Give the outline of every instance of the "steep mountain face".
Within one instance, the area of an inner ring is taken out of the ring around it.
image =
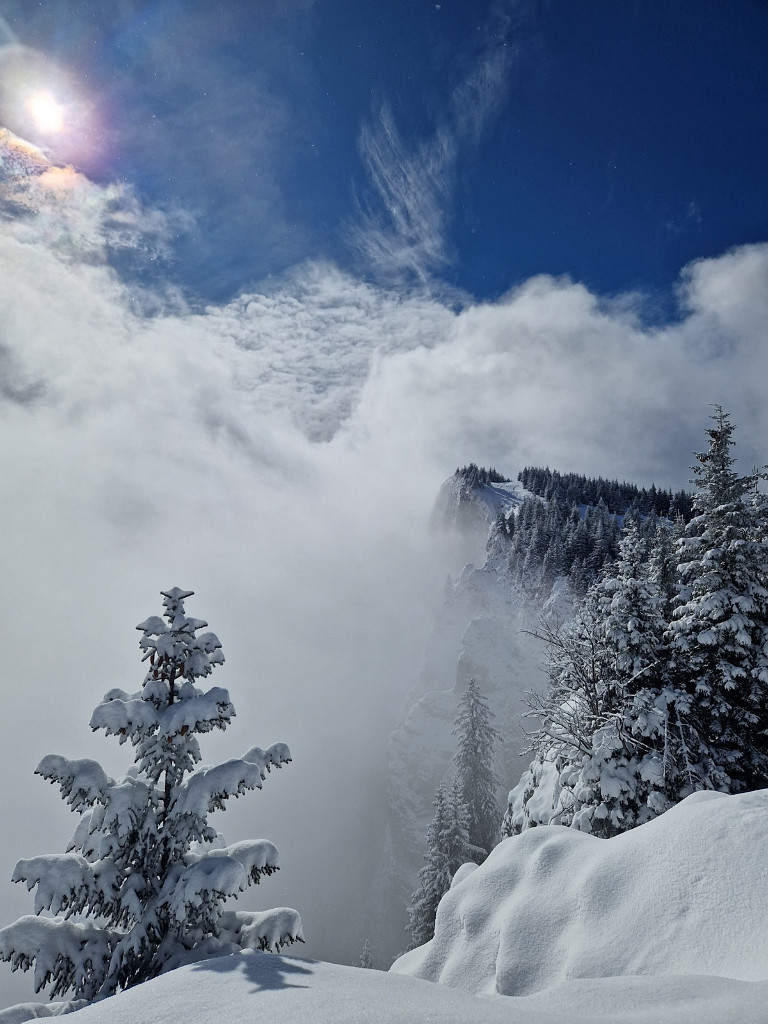
[[[489,529],[500,515],[507,515],[522,499],[523,490],[518,483],[507,480],[494,470],[486,470],[472,464],[458,470],[441,487],[432,513],[432,524],[437,529],[457,529],[467,533],[481,533],[487,539]]]
[[[466,564],[455,581],[447,582],[445,598],[428,641],[420,674],[401,711],[400,723],[390,737],[388,752],[388,784],[387,833],[381,873],[384,928],[380,943],[391,956],[407,946],[405,910],[422,866],[426,831],[434,812],[432,803],[440,781],[449,783],[456,741],[452,731],[460,697],[470,679],[474,678],[495,716],[494,725],[504,737],[497,752],[500,822],[508,790],[526,765],[520,756],[527,746],[522,717],[527,709],[525,693],[544,688],[540,644],[526,631],[535,626],[542,612],[542,603],[530,599],[516,582],[510,566],[511,538],[497,523],[514,515],[526,494],[518,483],[484,479],[470,469],[458,472],[441,487],[432,517],[436,528],[462,531],[471,544],[484,537],[486,551],[483,565]]]

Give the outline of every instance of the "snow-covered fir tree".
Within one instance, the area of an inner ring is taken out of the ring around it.
[[[359,967],[365,969],[374,969],[373,957],[369,941],[366,937],[364,943],[359,962]]]
[[[189,960],[248,948],[277,949],[302,937],[302,924],[296,911],[234,912],[223,909],[226,901],[278,869],[278,850],[266,840],[227,843],[206,820],[211,812],[225,808],[227,799],[261,787],[269,770],[291,761],[289,748],[280,742],[264,751],[254,746],[241,757],[213,767],[200,767],[199,734],[226,727],[235,713],[227,691],[218,687],[203,690],[196,685],[224,661],[220,642],[204,621],[187,616],[183,604],[193,593],[175,588],[163,593],[164,618],[155,615],[139,625],[140,646],[149,668],[140,691],[130,694],[114,688],[94,710],[90,726],[134,746],[134,764],[122,779],[111,779],[96,761],[47,755],[36,772],[60,787],[62,798],[81,816],[66,853],[41,856],[18,862],[12,879],[35,889],[35,916],[24,917],[0,931],[0,956],[15,970],[33,967],[36,991],[50,984],[50,998],[71,994],[77,1000],[92,1001],[137,984]]]
[[[695,475],[694,516],[675,546],[681,582],[669,634],[674,675],[685,682],[686,698],[679,708],[683,728],[687,733],[695,786],[738,792],[768,786],[768,550],[765,497],[760,490],[761,473],[742,477],[735,472],[732,452],[734,427],[727,413],[717,406],[709,433],[708,451],[698,454]]]
[[[628,522],[614,571],[591,587],[571,624],[563,631],[544,624],[540,636],[548,643],[550,687],[546,696],[535,706],[543,724],[532,740],[536,757],[511,795],[501,834],[508,835],[541,823],[565,824],[606,837],[643,823],[668,808],[664,758],[665,707],[662,645],[665,625],[660,587],[646,572],[647,548],[635,519]]]
[[[430,940],[434,935],[436,913],[441,898],[450,888],[453,877],[460,866],[469,861],[477,862],[480,851],[470,843],[467,827],[467,813],[462,801],[457,783],[455,779],[447,795],[441,783],[434,799],[435,815],[427,830],[427,849],[424,866],[419,870],[419,884],[412,896],[408,907],[409,923],[407,927],[411,934],[410,948],[414,948]]]
[[[498,779],[494,770],[494,748],[501,737],[492,724],[493,714],[484,695],[480,691],[474,679],[470,679],[466,689],[461,697],[453,731],[457,739],[457,749],[454,759],[454,772],[460,798],[466,810],[469,842],[483,852],[477,858],[479,864],[486,858],[498,839],[499,807],[496,798]]]

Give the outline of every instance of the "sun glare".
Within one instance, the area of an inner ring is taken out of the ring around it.
[[[38,91],[28,100],[28,108],[37,129],[41,132],[48,134],[60,133],[64,127],[64,108],[49,91]]]

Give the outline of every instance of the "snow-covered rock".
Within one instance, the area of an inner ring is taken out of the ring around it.
[[[439,529],[455,529],[465,532],[478,531],[484,541],[492,524],[501,513],[506,514],[521,501],[524,491],[521,485],[515,481],[482,483],[470,475],[458,471],[442,484],[432,512],[432,525]]]
[[[607,840],[561,826],[542,826],[503,841],[479,868],[467,875],[444,896],[438,909],[434,940],[403,955],[392,967],[392,972],[438,982],[478,994],[527,995],[582,979],[645,975],[697,975],[757,982],[768,978],[768,790],[733,796],[700,791],[648,824]]]

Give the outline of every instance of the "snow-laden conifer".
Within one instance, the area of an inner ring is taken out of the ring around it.
[[[496,799],[498,780],[494,770],[494,752],[501,734],[492,726],[493,713],[489,708],[487,699],[480,691],[474,679],[470,679],[466,689],[461,697],[453,731],[457,739],[457,748],[453,764],[460,798],[466,810],[469,842],[483,852],[476,858],[479,864],[488,855],[498,839],[499,806]]]
[[[366,937],[361,953],[359,963],[359,967],[363,969],[374,969],[373,957],[369,941]]]
[[[550,684],[547,695],[536,705],[543,724],[534,737],[535,759],[509,798],[510,805],[501,828],[504,836],[541,823],[565,824],[603,836],[611,836],[648,820],[669,807],[664,768],[664,738],[665,714],[662,643],[665,623],[661,612],[663,601],[658,584],[646,573],[647,550],[636,520],[629,520],[614,571],[590,588],[572,623],[564,631],[544,624],[540,635],[548,643]]]
[[[681,585],[669,632],[675,675],[685,683],[687,698],[678,711],[691,753],[693,788],[711,788],[735,792],[763,787],[768,783],[768,552],[766,533],[766,500],[759,487],[760,473],[742,477],[735,472],[732,453],[734,425],[719,406],[714,413],[708,450],[697,455],[693,518],[676,544]]]
[[[278,850],[265,839],[227,844],[206,819],[212,811],[224,808],[228,799],[261,787],[269,770],[291,761],[289,748],[280,742],[264,750],[254,746],[241,757],[213,767],[200,767],[199,734],[226,727],[235,713],[227,691],[216,686],[205,690],[196,685],[224,661],[220,642],[204,621],[186,616],[183,602],[193,594],[176,588],[163,593],[164,616],[154,616],[139,625],[140,645],[148,670],[141,690],[131,694],[113,688],[93,712],[91,726],[134,746],[134,764],[122,779],[111,779],[95,761],[48,755],[38,764],[37,773],[60,787],[62,798],[81,816],[66,853],[24,859],[17,864],[12,879],[36,889],[34,912],[0,931],[0,957],[16,969],[34,969],[36,991],[50,984],[52,999],[70,993],[78,1000],[92,1001],[147,980],[187,960],[246,948],[277,949],[303,937],[299,915],[290,909],[249,913],[224,910],[225,903],[279,868]]]
[[[470,843],[467,827],[467,813],[462,801],[457,781],[454,779],[450,792],[446,794],[442,784],[438,788],[434,801],[435,815],[427,830],[427,849],[424,866],[419,870],[419,885],[412,895],[408,910],[411,939],[409,948],[414,948],[430,940],[434,934],[436,913],[441,898],[450,888],[453,877],[460,866],[469,861],[476,862],[481,851]]]

